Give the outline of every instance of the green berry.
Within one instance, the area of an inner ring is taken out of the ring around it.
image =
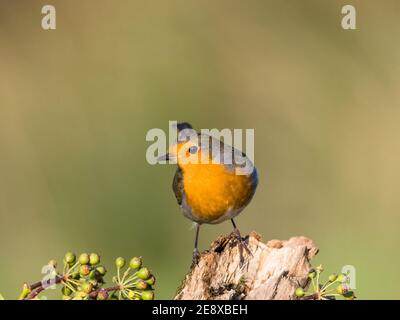
[[[92,291],[93,287],[92,283],[88,282],[85,282],[81,284],[81,291],[87,294],[88,294]]]
[[[20,300],[21,298],[21,300],[26,298],[31,292],[30,285],[29,287],[27,283],[24,283],[23,286],[22,291],[19,297]]]
[[[62,294],[65,296],[70,296],[72,294],[72,290],[68,287],[64,286],[62,288]]]
[[[78,271],[76,271],[72,273],[70,277],[73,279],[75,279],[75,280],[80,278],[80,275]]]
[[[331,283],[332,282],[336,281],[338,277],[337,274],[332,274],[330,275],[329,275],[328,279]]]
[[[96,270],[91,270],[89,274],[89,278],[90,280],[94,280],[96,279],[98,274]]]
[[[97,296],[97,300],[107,300],[109,295],[108,296],[108,292],[106,290],[102,289],[98,292]]]
[[[128,298],[132,300],[134,300],[137,296],[135,292],[130,290],[129,292],[128,290]]]
[[[71,252],[67,252],[64,257],[64,261],[69,265],[73,265],[75,263],[76,259],[76,258],[75,254]]]
[[[315,271],[311,271],[310,273],[309,271],[308,277],[311,279],[315,278],[316,274],[316,272]]]
[[[302,290],[304,289],[300,287],[296,289],[295,293],[296,297],[300,298],[304,296],[305,294],[304,290]]]
[[[143,293],[142,291],[141,298],[144,300],[154,300],[154,293],[151,291],[144,291]]]
[[[344,282],[346,279],[346,275],[342,273],[340,275],[339,273],[337,280],[340,282]]]
[[[349,290],[347,286],[348,285],[342,284],[340,284],[336,289],[339,294],[343,295],[347,294]]]
[[[118,269],[120,269],[124,267],[125,265],[125,259],[121,257],[118,257],[115,261],[115,263]]]
[[[150,271],[145,267],[144,267],[139,270],[138,270],[136,274],[138,278],[142,279],[143,280],[147,280],[151,275]]]
[[[90,271],[91,271],[89,266],[87,265],[81,265],[79,271],[79,272],[81,276],[85,276],[89,275]]]
[[[154,276],[153,275],[148,279],[146,280],[146,284],[147,283],[151,286],[153,286],[155,284],[156,280]]]
[[[97,272],[102,276],[104,276],[106,274],[106,270],[104,266],[98,266],[96,269]]]
[[[144,290],[147,289],[148,285],[145,281],[141,280],[139,280],[136,284],[136,288],[140,290]]]
[[[140,268],[142,264],[142,260],[141,257],[133,257],[130,261],[129,265],[131,269],[136,269]]]
[[[85,265],[89,263],[90,262],[90,258],[88,254],[86,253],[82,253],[79,257],[79,262],[81,265]]]
[[[91,253],[89,258],[89,262],[91,265],[95,265],[99,263],[100,262],[100,258],[98,254],[94,253]]]

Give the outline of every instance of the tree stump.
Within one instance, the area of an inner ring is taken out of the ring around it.
[[[251,254],[247,252],[234,234],[220,237],[211,244],[209,250],[203,252],[197,265],[193,266],[178,289],[175,299],[180,300],[227,300],[248,299],[261,300],[268,299],[279,300],[296,299],[295,292],[297,287],[306,287],[308,280],[308,273],[311,268],[310,259],[318,253],[318,249],[311,240],[305,237],[293,237],[288,240],[270,240],[266,244],[261,242],[261,238],[254,230],[244,240]]]

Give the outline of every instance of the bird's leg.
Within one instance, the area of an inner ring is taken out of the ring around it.
[[[249,255],[253,255],[252,254],[250,250],[244,240],[241,236],[240,232],[236,225],[236,224],[232,217],[231,221],[234,229],[233,232],[233,233],[238,241],[239,241],[239,243],[246,251]]]
[[[200,224],[196,223],[196,233],[194,246],[192,262],[192,265],[196,265],[198,263],[200,256],[200,254],[198,248],[198,240],[199,234]]]

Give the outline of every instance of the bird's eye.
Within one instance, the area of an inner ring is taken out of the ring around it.
[[[192,154],[198,153],[197,152],[198,148],[196,147],[198,146],[192,146],[189,148],[189,152]]]

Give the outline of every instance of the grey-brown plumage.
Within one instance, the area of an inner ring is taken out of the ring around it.
[[[173,181],[173,190],[178,203],[181,207],[182,204],[183,192],[183,176],[182,169],[181,169],[178,167],[175,174]]]

